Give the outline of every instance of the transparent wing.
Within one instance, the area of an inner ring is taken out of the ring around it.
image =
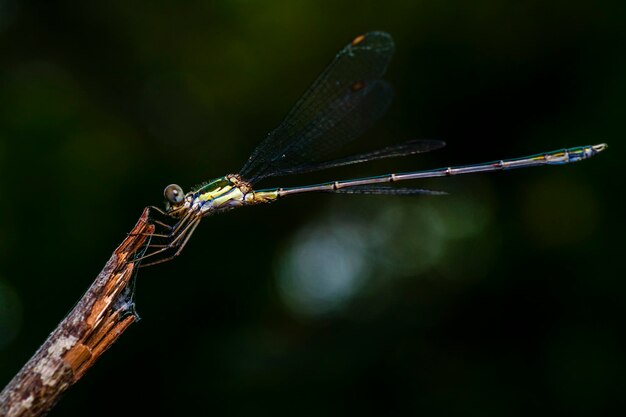
[[[392,101],[393,91],[390,85],[381,79],[388,65],[394,50],[394,44],[390,35],[384,32],[370,32],[356,38],[338,53],[334,59],[299,100],[280,125],[267,136],[264,140],[253,152],[240,172],[243,178],[253,183],[267,177],[278,175],[287,171],[296,172],[296,167],[322,161],[337,149],[361,135],[383,115]]]
[[[374,151],[358,154],[313,164],[304,164],[292,168],[288,168],[274,174],[275,175],[280,175],[297,174],[339,167],[359,163],[382,159],[411,155],[428,152],[439,149],[445,146],[445,141],[424,139],[422,140],[413,140],[379,149]]]

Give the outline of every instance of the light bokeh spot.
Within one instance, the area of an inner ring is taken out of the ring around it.
[[[481,237],[492,220],[492,208],[482,200],[459,197],[445,197],[440,199],[390,199],[383,205],[376,203],[374,199],[367,199],[360,204],[355,201],[338,203],[294,234],[278,260],[277,275],[279,290],[287,307],[298,315],[321,316],[341,312],[356,296],[372,294],[398,279],[417,279],[435,274],[456,279],[483,272],[471,267],[475,260],[490,265],[486,260],[492,257],[494,248],[487,243],[489,239]],[[459,243],[473,246],[471,256],[464,256],[468,252],[458,249]]]
[[[279,265],[280,289],[289,307],[296,312],[307,315],[312,314],[318,315],[333,312],[340,308],[343,303],[357,292],[363,284],[367,275],[363,241],[364,236],[358,224],[322,224],[309,227],[299,232],[294,239],[297,243],[288,250]]]

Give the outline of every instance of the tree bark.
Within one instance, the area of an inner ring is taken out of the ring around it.
[[[154,226],[148,222],[148,208],[146,208],[132,231],[116,250],[101,272],[71,312],[67,315],[33,356],[3,390],[0,394],[0,417],[32,417],[45,415],[57,402],[65,391],[82,377],[98,359],[138,317],[134,310],[133,289],[137,266],[133,261],[133,255],[142,249],[148,235],[154,231]]]

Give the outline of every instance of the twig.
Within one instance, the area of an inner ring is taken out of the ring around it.
[[[0,393],[0,417],[28,417],[43,416],[55,405],[67,388],[76,383],[98,359],[138,317],[135,312],[133,298],[133,281],[137,266],[132,262],[133,254],[142,248],[148,234],[154,232],[154,226],[148,222],[148,209],[146,208],[133,230],[116,250],[99,275],[71,312],[66,316],[34,355]]]

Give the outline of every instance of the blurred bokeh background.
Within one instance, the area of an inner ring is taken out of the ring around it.
[[[624,278],[623,162],[626,102],[625,3],[620,1],[312,1],[129,1],[89,2],[0,0],[0,387],[6,384],[83,293],[147,204],[161,204],[163,187],[173,181],[185,187],[238,170],[256,144],[274,127],[339,49],[364,30],[385,30],[395,36],[397,51],[387,75],[398,95],[387,116],[359,142],[361,151],[413,138],[438,138],[449,146],[431,154],[267,182],[266,186],[302,184],[320,180],[486,161],[608,141],[610,150],[581,164],[428,181],[417,185],[450,192],[446,197],[393,198],[370,196],[308,195],[205,219],[179,260],[140,271],[135,295],[141,317],[50,414],[54,416],[217,415],[526,415],[542,411],[557,415],[594,415],[624,405],[625,343],[623,322],[626,285]],[[125,406],[112,399],[111,391],[127,396]]]

